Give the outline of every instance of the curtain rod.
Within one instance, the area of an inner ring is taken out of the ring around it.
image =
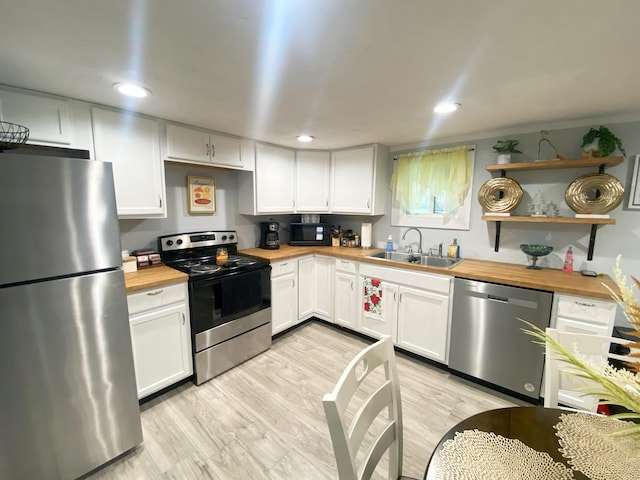
[[[471,147],[467,150],[470,152],[477,150],[474,148],[476,147]],[[398,155],[402,155],[400,154],[399,154],[395,156],[394,155],[393,160],[397,160],[398,159]],[[408,153],[418,153],[427,150],[421,150],[423,151],[407,152]]]

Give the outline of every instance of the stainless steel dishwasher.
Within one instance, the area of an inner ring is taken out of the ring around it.
[[[527,326],[517,318],[525,320],[543,329],[549,325],[553,293],[548,292],[456,278],[454,284],[454,289],[449,361],[450,369],[490,383],[535,400],[539,399],[544,363],[543,348],[521,330]]]

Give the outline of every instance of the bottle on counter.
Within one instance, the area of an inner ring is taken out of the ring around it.
[[[460,247],[457,243],[457,238],[454,238],[452,244],[448,246],[447,253],[448,257],[457,259],[460,258]]]
[[[563,271],[569,273],[573,272],[573,255],[572,248],[570,245],[565,256]]]
[[[393,240],[392,235],[389,235],[387,240],[386,247],[386,251],[388,252],[392,252],[394,247],[393,246]]]
[[[331,243],[333,247],[337,247],[341,246],[341,228],[339,224],[338,227],[334,229],[332,225],[332,227],[331,238],[332,236]]]

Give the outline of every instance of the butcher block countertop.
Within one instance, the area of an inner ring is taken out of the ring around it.
[[[127,294],[147,289],[179,283],[188,280],[188,275],[175,269],[162,265],[158,265],[137,270],[136,272],[124,273]]]
[[[617,291],[615,284],[609,276],[588,277],[582,276],[580,272],[566,273],[561,270],[545,268],[541,270],[527,269],[525,265],[489,261],[473,259],[466,259],[451,269],[444,269],[368,257],[366,256],[381,249],[371,249],[336,247],[294,247],[282,244],[278,250],[268,250],[256,248],[241,251],[240,253],[257,256],[275,262],[313,254],[317,254],[378,264],[384,266],[449,275],[457,277],[568,294],[611,300],[611,296],[608,290],[604,287],[603,283]]]

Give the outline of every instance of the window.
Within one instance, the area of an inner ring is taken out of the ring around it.
[[[411,226],[433,228],[469,230],[471,203],[471,189],[475,156],[475,148],[468,146],[454,147],[401,154],[396,159],[391,182],[392,198],[392,226]]]

